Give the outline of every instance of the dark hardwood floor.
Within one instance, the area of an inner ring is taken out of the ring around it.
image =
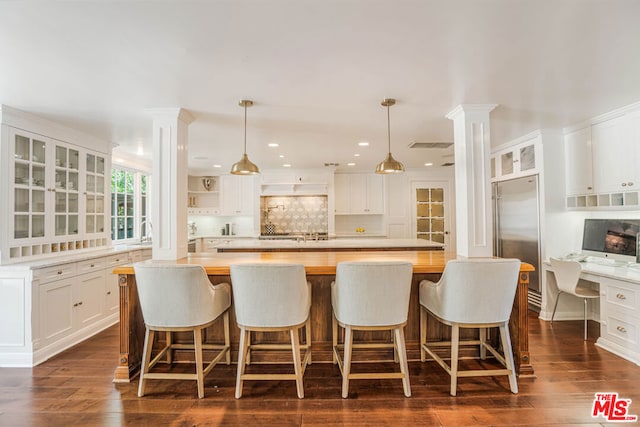
[[[519,395],[509,393],[507,377],[460,379],[457,398],[448,395],[449,377],[433,362],[410,362],[412,398],[404,398],[400,380],[364,380],[351,382],[349,399],[340,398],[341,380],[337,366],[329,364],[312,364],[305,373],[305,400],[296,399],[294,382],[245,382],[243,399],[234,400],[235,366],[218,365],[206,378],[205,399],[198,400],[194,381],[149,381],[145,398],[137,398],[137,381],[129,384],[113,384],[112,380],[118,353],[118,328],[114,327],[34,368],[0,368],[0,426],[205,426],[241,425],[246,426],[382,425],[413,426],[529,425],[582,426],[608,425],[603,417],[591,418],[591,410],[595,392],[617,392],[620,397],[631,399],[630,413],[640,415],[640,367],[594,346],[598,324],[590,323],[590,340],[582,341],[582,323],[578,321],[555,322],[553,327],[530,312],[530,347],[536,378],[518,379]]]

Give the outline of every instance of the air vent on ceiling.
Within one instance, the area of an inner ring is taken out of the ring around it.
[[[450,147],[453,146],[453,142],[414,142],[410,144],[409,143],[409,148],[430,149],[445,149]]]
[[[324,165],[326,167],[338,167],[339,165],[339,163],[331,162],[325,162]]]
[[[441,165],[441,166],[445,167],[448,166],[452,166],[455,164],[452,162],[446,162]]]

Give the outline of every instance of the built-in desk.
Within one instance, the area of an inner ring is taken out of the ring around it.
[[[304,264],[308,280],[312,285],[312,306],[311,310],[313,357],[314,362],[332,362],[332,334],[331,282],[335,279],[336,265],[343,261],[386,261],[397,260],[408,261],[413,264],[413,277],[408,318],[405,331],[408,359],[419,360],[419,282],[424,279],[438,281],[448,260],[455,259],[457,255],[439,251],[414,251],[360,252],[295,252],[193,254],[177,261],[183,264],[196,264],[204,267],[212,283],[230,282],[229,265],[237,263],[260,262],[268,263],[291,262]],[[120,358],[114,381],[127,382],[137,374],[140,368],[145,328],[138,300],[134,269],[130,265],[116,268],[113,272],[120,275]],[[528,346],[527,299],[529,273],[535,269],[530,265],[523,262],[510,322],[510,330],[517,371],[521,375],[533,375]],[[428,338],[450,338],[450,330],[433,321],[429,323]],[[232,309],[231,319],[232,345],[232,357],[237,356],[237,344],[239,340],[239,331],[235,323],[235,316]],[[215,324],[205,332],[205,339],[213,342],[223,337]],[[389,333],[364,331],[362,335],[375,340],[390,340]],[[462,337],[477,336],[477,332],[473,330],[460,331]],[[369,360],[376,360],[379,355],[372,353],[368,355]],[[257,333],[254,340],[269,340]],[[259,361],[257,353],[255,358],[252,354],[252,362]]]
[[[600,336],[597,341],[596,345],[635,363],[640,365],[640,268],[617,265],[607,265],[585,262],[581,263],[582,269],[581,278],[594,282],[599,286],[600,297],[599,302],[599,317],[600,327]],[[546,275],[546,307],[554,307],[557,291],[553,270],[549,262],[545,262],[543,267]],[[582,314],[576,316],[571,309],[563,313],[559,307],[556,317],[561,312],[560,319],[582,318]],[[570,298],[566,296],[560,302],[560,306]]]

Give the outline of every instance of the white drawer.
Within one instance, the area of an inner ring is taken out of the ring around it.
[[[92,259],[87,261],[77,262],[77,270],[79,274],[81,274],[104,269],[106,267],[104,258],[98,258]]]
[[[606,314],[605,319],[604,330],[606,338],[607,339],[624,347],[636,349],[638,348],[638,326],[639,321],[637,318],[626,315],[620,312],[614,311]]]
[[[204,250],[216,248],[220,241],[217,239],[203,239],[203,248]]]
[[[107,268],[122,265],[129,263],[129,258],[128,253],[121,253],[121,254],[109,256],[104,258],[105,260],[105,264]]]
[[[76,275],[76,263],[68,263],[56,266],[48,267],[34,270],[34,278],[39,280],[40,284],[46,283],[64,278],[71,277]]]
[[[623,308],[635,312],[640,313],[640,292],[636,289],[625,286],[621,286],[620,282],[616,281],[615,283],[609,282],[606,287],[606,302],[610,308]]]

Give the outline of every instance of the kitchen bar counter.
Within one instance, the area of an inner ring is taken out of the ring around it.
[[[436,281],[440,278],[447,261],[457,258],[455,254],[439,251],[357,251],[353,252],[275,252],[192,254],[177,261],[181,264],[196,264],[204,267],[212,283],[230,282],[229,269],[230,264],[257,262],[269,263],[292,262],[304,264],[307,276],[312,285],[312,338],[314,362],[331,362],[331,312],[330,284],[335,279],[336,265],[343,261],[384,261],[397,260],[408,261],[413,264],[413,277],[408,319],[405,331],[409,359],[419,360],[419,282],[425,279]],[[120,360],[114,376],[115,382],[128,382],[139,372],[145,328],[138,300],[133,266],[121,266],[113,270],[120,278]],[[523,262],[510,322],[510,329],[516,365],[519,375],[532,376],[533,372],[528,351],[527,298],[529,273],[535,269],[530,265]],[[427,333],[430,338],[449,338],[450,332],[431,321]],[[231,320],[232,326],[232,357],[236,357],[239,334],[232,308]],[[217,324],[207,331],[206,336],[212,343],[222,338]],[[378,340],[388,340],[390,335],[378,332],[363,332],[363,336]],[[382,355],[373,352],[364,356],[371,360],[381,359]],[[476,337],[477,331],[465,330],[466,335],[461,331],[462,337]],[[270,340],[257,334],[255,340]]]

